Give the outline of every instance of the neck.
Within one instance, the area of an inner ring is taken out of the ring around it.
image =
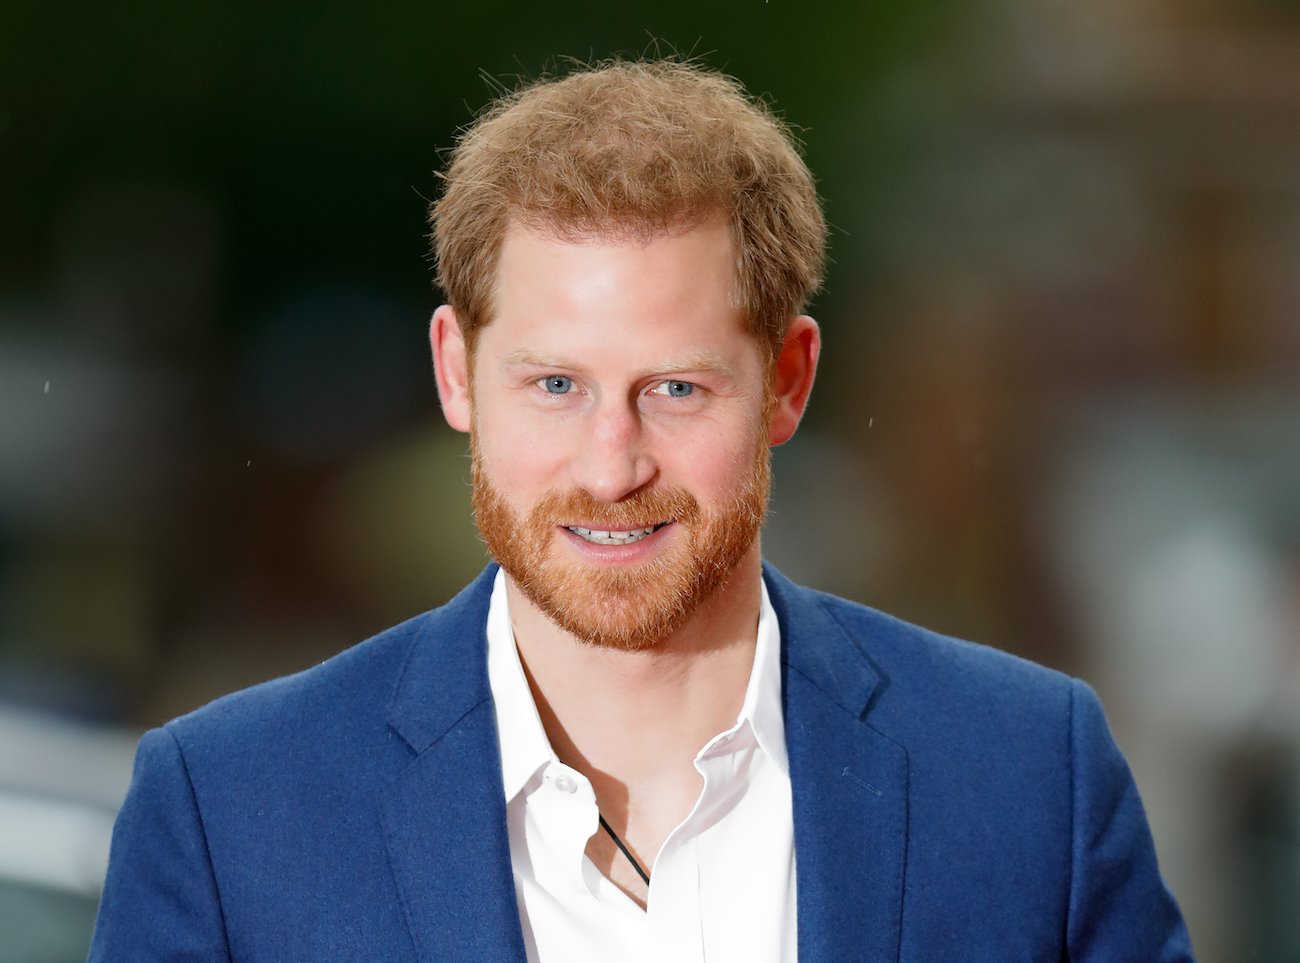
[[[709,738],[733,724],[742,704],[753,661],[760,604],[760,555],[756,544],[723,585],[701,604],[686,625],[654,646],[638,651],[611,650],[583,643],[551,622],[507,579],[512,625],[523,665],[545,729],[558,758],[591,777],[600,797],[602,784],[622,796],[674,783],[696,784],[693,757]]]

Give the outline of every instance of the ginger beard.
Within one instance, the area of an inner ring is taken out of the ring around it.
[[[490,481],[475,437],[471,435],[474,519],[489,550],[526,597],[555,623],[587,644],[631,651],[652,647],[684,626],[700,605],[723,584],[754,543],[766,512],[771,476],[767,444],[758,443],[751,463],[740,470],[746,475],[735,494],[714,509],[704,509],[693,495],[681,488],[657,487],[637,492],[616,503],[601,502],[582,489],[546,493],[523,518],[513,510]],[[671,533],[675,542],[641,564],[598,566],[573,559],[559,541],[561,526],[580,524],[621,531],[668,521],[683,531]]]

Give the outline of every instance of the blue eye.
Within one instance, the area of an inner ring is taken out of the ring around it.
[[[656,393],[664,394],[670,397],[679,398],[683,398],[692,394],[695,389],[695,385],[689,382],[672,380],[661,383],[655,388]]]
[[[545,378],[540,381],[541,386],[549,393],[559,395],[566,394],[572,389],[573,385],[572,379],[565,376],[553,375]]]

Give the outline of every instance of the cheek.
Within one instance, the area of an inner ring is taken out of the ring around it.
[[[723,498],[746,484],[750,479],[758,453],[766,448],[765,440],[754,431],[713,431],[688,440],[678,438],[672,443],[661,446],[661,473],[667,482],[685,487],[701,499],[712,500]]]
[[[475,421],[478,453],[490,481],[507,499],[533,501],[536,495],[557,486],[557,474],[562,464],[561,446],[551,432],[544,435],[525,418],[498,415],[494,416],[476,412]]]

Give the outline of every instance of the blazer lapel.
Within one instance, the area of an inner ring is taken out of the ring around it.
[[[525,954],[511,868],[497,734],[487,678],[484,634],[487,609],[495,568],[491,567],[447,606],[430,616],[412,650],[389,712],[390,727],[416,752],[415,758],[380,794],[379,803],[390,862],[419,959],[427,962],[447,960],[523,961]]]
[[[905,750],[865,723],[872,697],[884,688],[881,677],[841,625],[827,612],[817,594],[797,587],[768,566],[765,575],[783,640],[783,693],[792,790],[797,873],[798,947],[800,961],[894,961],[899,957],[907,828],[907,760]]]

